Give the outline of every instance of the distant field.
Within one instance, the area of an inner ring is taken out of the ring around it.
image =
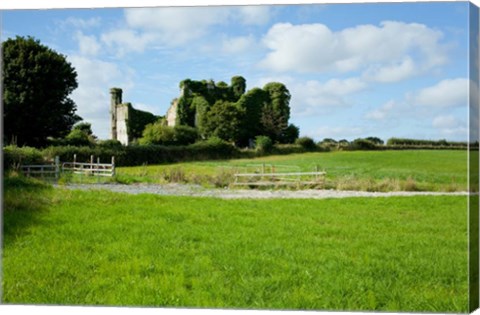
[[[106,192],[82,192],[48,188],[41,185],[24,186],[12,180],[5,188],[3,271],[3,303],[39,304],[158,306],[281,309],[359,310],[462,313],[467,311],[467,198],[458,196],[326,199],[322,200],[226,200],[208,198],[166,197],[151,195],[125,195]]]
[[[327,172],[326,181],[323,188],[331,189],[384,191],[399,190],[456,191],[467,191],[467,151],[455,150],[409,150],[407,151],[348,151],[317,153],[310,153],[274,156],[252,159],[182,163],[168,165],[129,167],[118,168],[118,179],[123,182],[151,182],[155,183],[173,180],[203,183],[209,183],[217,181],[222,185],[230,173],[243,171],[247,165],[264,163],[280,166],[293,166],[300,171],[312,171],[317,167]]]

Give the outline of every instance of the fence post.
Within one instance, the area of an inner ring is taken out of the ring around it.
[[[93,169],[94,157],[92,154],[90,157],[90,167],[91,173],[93,176]]]
[[[112,176],[115,176],[115,158],[113,155],[111,159],[112,169]]]
[[[75,168],[76,166],[75,163],[76,165],[76,160],[77,156],[75,153],[73,156],[73,168],[75,172]]]
[[[59,156],[55,156],[55,178],[57,179],[59,178],[60,170],[60,165]]]
[[[98,174],[102,174],[100,170],[100,157],[97,157],[97,162],[96,173]],[[98,176],[96,177],[100,178],[100,176]]]

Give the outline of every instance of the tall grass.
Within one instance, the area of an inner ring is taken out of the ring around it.
[[[233,173],[244,171],[246,165],[266,163],[276,165],[296,166],[301,171],[313,171],[317,167],[327,173],[324,183],[318,188],[349,190],[380,191],[467,191],[467,152],[454,150],[446,151],[412,150],[410,151],[368,151],[308,153],[266,157],[251,159],[243,159],[223,161],[195,162],[162,165],[119,168],[117,179],[122,182],[149,182],[158,183],[167,182],[163,174],[173,168],[182,169],[185,175],[184,181],[212,185],[216,178],[227,172]]]
[[[167,197],[151,195],[123,195],[103,191],[87,192],[53,189],[35,186],[37,193],[34,198],[44,199],[42,209],[27,209],[17,204],[15,197],[27,195],[23,187],[10,187],[5,190],[3,277],[3,303],[40,304],[100,305],[278,309],[353,310],[436,312],[465,312],[467,305],[467,197],[427,197],[359,198],[316,200],[224,200],[209,198]],[[22,224],[26,213],[31,213],[27,224]],[[38,204],[33,198],[29,207]]]

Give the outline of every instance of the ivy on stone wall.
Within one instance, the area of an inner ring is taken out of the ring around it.
[[[145,111],[134,109],[131,104],[132,103],[127,103],[129,113],[128,114],[128,118],[127,125],[129,138],[134,139],[138,139],[142,137],[142,133],[146,125],[154,123],[163,117],[157,116],[151,113]]]
[[[178,99],[177,108],[176,125],[181,125],[194,126],[195,118],[195,112],[192,108],[191,103],[193,98],[185,95],[183,95]]]

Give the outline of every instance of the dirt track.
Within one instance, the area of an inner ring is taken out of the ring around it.
[[[167,184],[163,185],[141,184],[130,185],[112,184],[71,184],[64,186],[58,186],[67,189],[92,190],[107,190],[115,192],[134,194],[140,194],[145,193],[163,195],[191,196],[198,197],[213,197],[227,199],[257,199],[280,198],[320,199],[329,198],[364,197],[414,196],[425,195],[458,195],[467,196],[468,192],[457,192],[453,193],[441,192],[377,192],[351,191],[325,190],[315,190],[311,189],[307,190],[257,190],[253,189],[249,190],[242,189],[209,189],[198,185],[182,184]]]

